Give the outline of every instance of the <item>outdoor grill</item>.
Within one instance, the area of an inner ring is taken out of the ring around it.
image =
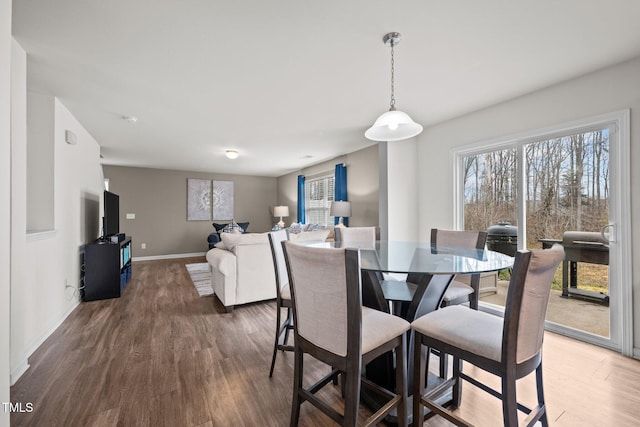
[[[609,304],[609,297],[606,293],[589,291],[578,289],[577,284],[577,263],[581,262],[604,265],[609,265],[609,250],[608,241],[598,232],[566,231],[563,235],[562,240],[548,239],[541,239],[544,248],[549,248],[555,243],[561,243],[565,251],[565,256],[562,269],[563,273],[562,296],[565,297],[573,296],[596,300],[607,305]]]
[[[499,252],[513,257],[517,251],[517,227],[511,225],[509,222],[504,221],[492,226],[487,229],[487,248],[490,250]]]

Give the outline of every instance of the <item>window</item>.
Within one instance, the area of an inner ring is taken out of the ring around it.
[[[313,179],[307,179],[305,183],[305,209],[306,223],[311,224],[318,224],[324,226],[333,225],[333,217],[329,216],[331,204],[334,199],[334,176],[330,175]]]
[[[565,230],[599,232],[608,222],[609,174],[609,125],[605,124],[598,127],[574,131],[554,136],[515,143],[516,147],[509,147],[462,157],[464,202],[463,218],[464,228],[468,230],[485,230],[490,226],[502,221],[507,221],[516,226],[524,218],[524,248],[535,248],[540,246],[540,239],[548,238],[561,239]],[[518,181],[519,176],[525,178],[520,190]],[[519,157],[523,163],[519,167]]]

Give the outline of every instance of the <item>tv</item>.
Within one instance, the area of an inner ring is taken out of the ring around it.
[[[119,233],[119,197],[118,195],[105,190],[104,193],[104,206],[103,229],[103,237],[108,237]]]

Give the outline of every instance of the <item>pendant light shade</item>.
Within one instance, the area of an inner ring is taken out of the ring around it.
[[[394,47],[400,42],[400,33],[394,32],[386,34],[383,38],[383,42],[387,45],[391,47],[391,98],[389,111],[379,116],[373,125],[365,133],[365,138],[376,141],[395,141],[407,139],[415,136],[419,134],[423,131],[423,127],[411,119],[409,115],[401,111],[396,110],[395,106],[394,87]]]
[[[419,134],[423,131],[423,127],[411,119],[409,115],[401,111],[393,110],[382,114],[375,122],[365,133],[365,138],[376,141],[397,141],[413,137]]]

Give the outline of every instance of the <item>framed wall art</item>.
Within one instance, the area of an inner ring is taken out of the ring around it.
[[[211,220],[212,210],[212,181],[203,179],[189,179],[187,181],[187,220],[192,221]]]
[[[234,181],[214,181],[213,182],[212,202],[213,208],[213,220],[231,220],[234,216]]]

